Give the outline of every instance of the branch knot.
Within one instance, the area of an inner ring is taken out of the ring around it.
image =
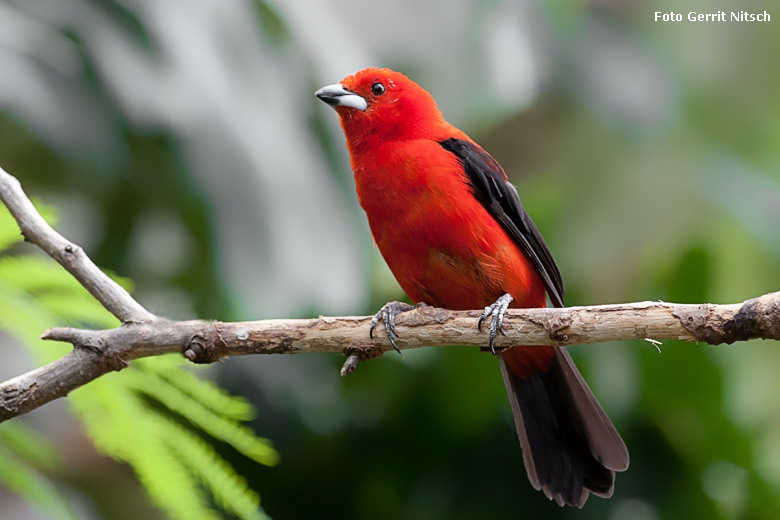
[[[551,316],[545,315],[538,317],[528,317],[530,321],[542,327],[548,335],[552,343],[556,345],[566,345],[572,343],[572,336],[567,332],[572,324],[572,317],[571,313],[567,311],[562,312]]]
[[[728,343],[758,337],[780,339],[780,298],[773,297],[776,293],[771,295],[767,295],[745,301],[734,316],[724,324],[723,329],[727,337],[724,342]]]
[[[183,354],[187,359],[197,364],[209,364],[228,356],[228,352],[227,345],[222,336],[218,322],[213,322],[212,326],[202,332],[192,336],[185,347]]]
[[[710,304],[705,305],[682,305],[672,310],[672,314],[680,320],[680,324],[692,334],[698,341],[702,341],[714,345],[725,343],[731,343],[735,340],[729,340],[723,326],[723,320],[713,319],[718,317],[716,312],[713,317],[714,306]]]
[[[353,345],[344,347],[343,351],[347,358],[342,367],[340,374],[343,378],[355,372],[358,362],[376,358],[382,356],[384,352],[380,346],[368,344],[366,345]]]

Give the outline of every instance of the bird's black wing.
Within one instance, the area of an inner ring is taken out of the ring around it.
[[[556,307],[562,307],[564,303],[564,284],[558,267],[547,245],[530,217],[523,207],[516,189],[508,180],[502,168],[490,155],[472,142],[453,138],[439,142],[444,149],[454,154],[462,164],[475,196],[478,200],[514,240],[523,252],[532,263],[543,280],[552,304]]]

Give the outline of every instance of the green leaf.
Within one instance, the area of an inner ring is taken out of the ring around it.
[[[118,374],[111,374],[74,391],[70,399],[90,436],[101,451],[132,466],[154,502],[173,519],[209,519],[222,517],[210,506],[203,493],[202,485],[206,485],[224,510],[232,511],[242,518],[265,518],[258,508],[259,498],[230,467],[205,441],[198,440],[199,449],[188,456],[175,450],[194,444],[193,433],[183,428],[160,427],[160,415],[134,391],[140,387],[147,397],[155,387],[165,400],[165,405],[175,406],[174,411],[180,413],[204,431],[232,445],[255,460],[268,464],[275,462],[278,457],[266,440],[256,437],[249,429],[223,417],[194,399],[193,395],[206,395],[213,406],[221,401],[231,403],[231,397],[218,391],[209,383],[197,379],[191,374],[182,379],[191,393],[185,393],[168,381],[177,377],[168,371],[183,372],[174,356],[160,358],[160,367],[154,367],[156,359],[144,360],[146,371],[132,368]],[[26,432],[4,431],[5,436],[17,442],[21,453],[32,456],[36,446],[21,443]],[[36,480],[23,473],[25,487],[30,487]],[[46,450],[40,449],[40,457],[48,457]],[[232,415],[251,415],[243,411],[239,414],[234,410]],[[205,388],[198,389],[199,381]],[[249,405],[237,399],[244,407]],[[164,379],[158,372],[166,374]]]
[[[227,443],[248,457],[260,463],[267,465],[275,465],[278,461],[278,454],[270,445],[269,441],[258,437],[248,428],[222,416],[206,407],[201,403],[192,399],[185,393],[156,374],[146,373],[137,370],[126,372],[126,380],[127,384],[138,391],[159,402],[174,412],[181,415],[195,425],[215,438]]]
[[[214,450],[211,445],[207,443],[187,429],[167,417],[160,415],[159,419],[163,425],[163,429],[171,435],[170,444],[184,463],[188,465],[194,473],[201,476],[214,497],[222,508],[244,520],[263,520],[268,518],[260,508],[260,497],[249,488],[244,478],[237,474]]]
[[[138,365],[145,370],[152,371],[205,407],[223,417],[237,421],[244,421],[253,419],[255,415],[254,407],[246,399],[232,395],[217,385],[205,379],[199,377],[180,366],[184,363],[180,355],[165,356],[175,363],[168,366],[161,363],[153,363],[148,360],[139,360]]]
[[[109,374],[73,392],[68,399],[99,451],[131,466],[153,501],[169,517],[176,520],[209,520],[223,518],[222,512],[229,512],[245,519],[266,519],[259,505],[259,497],[196,431],[201,431],[229,444],[252,459],[264,464],[274,464],[279,457],[268,441],[258,437],[240,422],[254,417],[254,409],[245,399],[232,396],[215,385],[181,368],[182,357],[164,356],[158,359],[142,360],[123,372]],[[35,354],[39,362],[49,362],[62,352],[57,343],[41,341],[38,335],[47,328],[68,324],[109,329],[119,322],[60,266],[48,258],[25,255],[0,257],[0,327],[17,337]],[[0,428],[0,482],[44,510],[47,517],[73,519],[73,515],[55,487],[37,468],[52,468],[59,460],[51,445],[19,421]],[[0,246],[19,242],[18,230],[7,211],[0,211]],[[159,403],[189,421],[195,430],[180,426],[152,403]],[[111,275],[128,290],[132,285],[129,280]],[[219,510],[210,502],[206,488],[215,499]]]

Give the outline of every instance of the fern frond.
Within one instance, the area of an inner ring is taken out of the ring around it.
[[[198,433],[198,429],[226,443],[254,460],[269,465],[276,462],[278,455],[267,440],[258,437],[240,422],[253,417],[253,408],[245,399],[230,395],[213,384],[181,368],[182,357],[165,356],[137,362],[124,372],[108,374],[73,392],[67,399],[99,451],[131,466],[156,505],[174,520],[214,520],[224,517],[216,506],[243,519],[266,519],[259,505],[259,497]],[[30,256],[0,257],[0,326],[20,339],[36,356],[39,362],[48,362],[62,353],[54,344],[37,339],[41,331],[58,324],[75,324],[106,329],[118,325],[117,320],[97,303],[89,293],[52,260]],[[51,448],[17,421],[0,429],[0,482],[45,509],[48,517],[72,519],[73,515],[51,482],[37,471],[49,460],[56,461]],[[5,208],[0,208],[0,248],[21,240],[17,227]],[[180,416],[193,425],[193,431],[177,423],[173,416]],[[112,275],[124,288],[132,287],[129,280]],[[149,403],[159,403],[172,412],[169,416]],[[215,500],[212,504],[207,489]]]
[[[106,454],[131,465],[154,502],[172,518],[178,520],[208,520],[221,518],[210,506],[199,481],[183,463],[180,458],[174,455],[168,442],[168,433],[162,429],[154,413],[138,395],[128,390],[118,381],[123,374],[113,374],[115,381],[105,378],[94,381],[90,386],[101,384],[97,391],[83,387],[73,392],[73,403],[98,448]],[[115,413],[106,413],[110,409]]]
[[[271,447],[270,442],[265,439],[257,437],[250,429],[213,412],[158,375],[150,372],[128,371],[125,382],[131,387],[166,406],[173,412],[179,414],[210,435],[229,444],[248,457],[260,463],[267,465],[275,465],[278,461],[278,453]]]
[[[49,258],[30,256],[9,256],[0,258],[0,279],[16,287],[20,294],[24,294],[29,298],[71,324],[90,323],[94,325],[95,318],[99,317],[101,327],[106,328],[120,325],[119,321],[107,312],[98,301],[93,298],[84,287],[74,282],[70,274],[58,266]]]
[[[46,343],[38,338],[32,331],[43,331],[53,323],[57,323],[57,316],[42,306],[32,297],[4,279],[0,279],[0,328],[11,332],[34,352],[39,362],[50,362],[60,353],[57,348],[46,347]]]
[[[169,444],[184,463],[188,465],[193,473],[199,476],[211,492],[218,505],[227,512],[231,512],[243,520],[269,520],[268,516],[260,508],[260,497],[247,486],[246,480],[235,472],[232,467],[223,460],[209,444],[189,430],[164,415],[157,416],[164,430],[170,435]]]
[[[210,507],[200,483],[192,474],[175,452],[171,450],[169,446],[158,443],[150,443],[145,449],[134,452],[134,457],[129,461],[153,500],[174,520],[219,520],[223,518],[221,514]]]
[[[182,367],[183,362],[180,356],[172,355],[163,357],[169,359],[173,363],[148,362],[152,360],[139,360],[136,365],[143,370],[153,372],[199,403],[213,412],[226,418],[236,421],[246,421],[255,418],[255,409],[245,398],[232,395],[217,385],[210,381],[199,377],[190,371]]]

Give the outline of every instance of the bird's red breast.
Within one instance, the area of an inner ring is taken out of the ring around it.
[[[342,84],[349,90],[373,99],[365,113],[342,109],[349,117],[342,117],[342,124],[347,138],[359,201],[366,212],[375,241],[403,289],[415,300],[429,298],[426,303],[457,309],[483,307],[505,292],[516,291],[519,306],[528,298],[527,306],[544,305],[544,289],[533,291],[524,288],[540,284],[531,267],[506,233],[475,198],[462,164],[457,157],[443,148],[440,143],[451,137],[472,142],[466,134],[445,121],[432,98],[427,92],[401,74],[385,69],[367,69],[343,80]],[[371,94],[371,86],[379,81],[385,84],[386,91],[380,96]]]
[[[545,287],[534,267],[515,242],[476,197],[462,161],[440,144],[448,139],[460,139],[478,147],[465,133],[446,122],[431,96],[423,89],[400,73],[383,69],[367,69],[340,82],[346,89],[369,99],[368,108],[361,112],[337,106],[350,153],[359,201],[366,213],[374,240],[388,265],[404,291],[414,301],[456,310],[484,308],[506,292],[515,298],[512,307],[545,307]],[[536,348],[523,357],[550,359],[553,353]],[[386,90],[379,97],[370,91],[377,82],[383,82]]]

